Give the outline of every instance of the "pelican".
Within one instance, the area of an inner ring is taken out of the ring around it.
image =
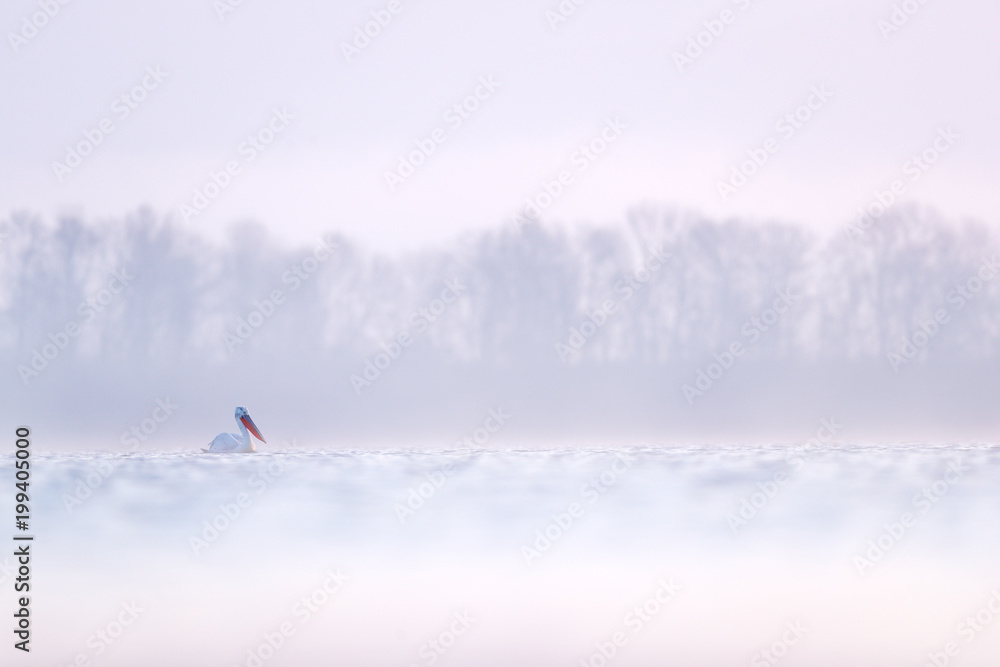
[[[266,440],[262,436],[254,423],[245,407],[240,406],[235,409],[235,417],[242,435],[231,433],[222,433],[216,436],[207,449],[202,450],[211,453],[247,453],[256,451],[250,434],[266,444]]]

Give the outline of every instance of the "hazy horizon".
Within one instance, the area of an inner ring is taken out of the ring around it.
[[[53,446],[124,451],[136,442],[123,434],[146,421],[143,449],[199,449],[220,431],[234,431],[233,407],[246,404],[275,448],[453,447],[500,407],[513,415],[491,442],[500,447],[643,445],[721,442],[803,442],[813,437],[823,418],[840,421],[836,442],[945,442],[989,438],[1000,425],[991,400],[996,384],[1000,250],[995,229],[982,223],[957,223],[912,207],[893,208],[867,226],[846,226],[836,235],[817,234],[800,226],[706,219],[693,213],[636,207],[618,224],[593,227],[507,224],[436,247],[392,256],[365,249],[343,234],[329,232],[304,245],[284,245],[263,225],[245,223],[232,227],[227,243],[213,242],[144,210],[119,221],[98,223],[15,216],[3,221],[0,359],[6,369],[0,389],[12,414],[41,424]],[[179,407],[154,424],[150,415],[167,398]]]

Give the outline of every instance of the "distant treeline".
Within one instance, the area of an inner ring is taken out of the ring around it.
[[[551,357],[571,363],[661,362],[696,358],[727,349],[734,340],[747,344],[749,354],[810,359],[887,359],[915,341],[925,354],[991,357],[996,354],[1000,321],[997,243],[993,230],[981,224],[946,222],[913,210],[888,215],[854,241],[845,234],[822,237],[792,225],[715,222],[677,214],[634,211],[620,227],[567,230],[530,226],[489,232],[442,249],[392,260],[364,252],[334,232],[305,247],[287,248],[257,225],[234,227],[228,245],[209,245],[194,233],[141,213],[120,223],[95,225],[67,217],[51,225],[30,217],[12,216],[0,228],[0,349],[9,362],[41,346],[72,322],[78,331],[69,356],[224,364],[241,355],[263,354],[278,346],[306,355],[370,354],[406,333],[457,361]],[[451,283],[455,296],[439,314],[425,310]],[[768,308],[783,298],[777,321]]]
[[[393,259],[369,252],[334,231],[300,247],[289,247],[257,224],[235,225],[226,244],[212,244],[184,226],[165,222],[144,211],[119,222],[97,224],[68,217],[52,222],[15,214],[0,223],[0,391],[9,396],[44,386],[63,389],[69,378],[129,378],[139,384],[167,376],[207,388],[229,372],[248,379],[247,365],[255,364],[266,379],[289,367],[322,373],[339,400],[366,395],[387,374],[423,373],[421,383],[443,382],[433,368],[448,374],[475,367],[506,369],[541,386],[555,373],[572,373],[578,386],[594,371],[644,374],[655,368],[684,369],[663,377],[659,390],[684,407],[683,385],[736,363],[865,367],[898,375],[929,362],[974,364],[997,357],[1000,335],[1000,248],[994,230],[981,223],[946,221],[918,209],[892,210],[861,233],[818,234],[796,225],[707,220],[685,213],[637,208],[618,227],[509,226],[469,236],[450,245]],[[285,380],[281,395],[291,397],[298,389]]]

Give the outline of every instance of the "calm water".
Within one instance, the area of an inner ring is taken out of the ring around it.
[[[33,483],[33,650],[29,657],[4,647],[4,664],[60,665],[331,665],[650,665],[925,665],[929,655],[962,666],[996,665],[1000,640],[1000,448],[972,444],[949,446],[785,448],[691,447],[593,451],[303,452],[218,456],[189,453],[36,456]],[[3,508],[11,516],[12,457],[0,458]],[[13,614],[11,559],[4,548],[2,612]]]

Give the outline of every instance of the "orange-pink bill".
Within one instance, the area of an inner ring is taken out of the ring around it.
[[[250,433],[251,433],[258,439],[266,444],[266,440],[262,436],[250,417],[248,415],[241,417],[242,423],[246,426]]]

